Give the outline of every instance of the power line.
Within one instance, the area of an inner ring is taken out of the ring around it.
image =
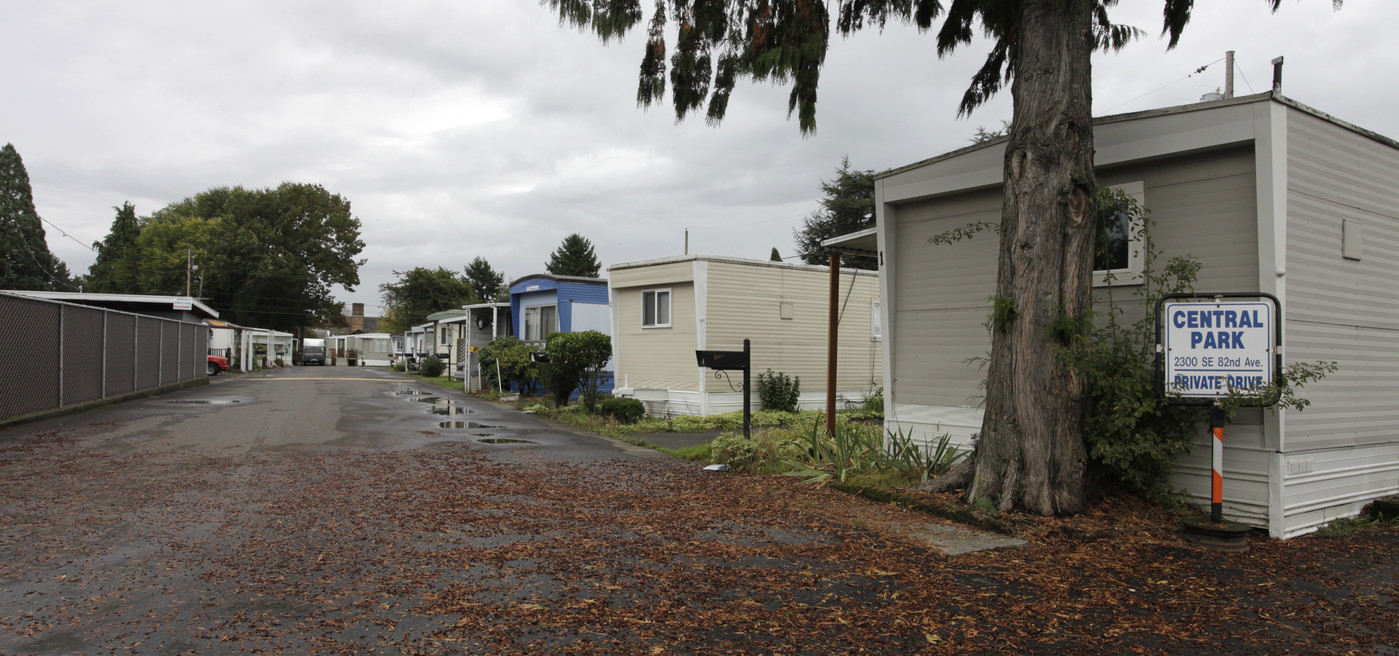
[[[1223,60],[1225,58],[1221,58],[1197,68],[1193,72],[1174,80],[1154,89],[1104,110],[1105,112],[1109,112],[1140,99],[1153,94],[1203,72],[1210,66]]]
[[[91,244],[85,243],[70,235],[60,227],[52,222],[40,216],[39,218],[45,223],[51,226],[63,236],[68,238],[81,245],[94,253],[98,252]]]

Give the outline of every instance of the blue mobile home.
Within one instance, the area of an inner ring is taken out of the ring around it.
[[[533,274],[516,280],[510,284],[510,313],[515,335],[526,342],[537,343],[541,348],[549,333],[593,330],[612,336],[608,284],[606,279],[544,274]],[[614,386],[614,365],[610,361],[600,387],[601,391],[610,392]]]

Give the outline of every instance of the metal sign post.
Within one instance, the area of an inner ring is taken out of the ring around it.
[[[1156,316],[1158,392],[1168,403],[1184,405],[1210,405],[1210,425],[1212,448],[1211,521],[1222,524],[1223,433],[1226,416],[1223,401],[1230,400],[1246,406],[1271,406],[1277,401],[1276,393],[1262,394],[1274,385],[1281,370],[1281,306],[1276,297],[1263,293],[1201,293],[1197,294],[1167,294],[1158,303]]]

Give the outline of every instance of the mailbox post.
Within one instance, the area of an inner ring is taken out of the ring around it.
[[[742,370],[743,374],[742,389],[743,395],[743,426],[745,438],[750,438],[751,409],[750,358],[750,340],[745,338],[742,351],[696,350],[697,362],[699,366],[714,370],[716,379],[722,375],[727,381],[728,376],[726,372],[732,370]],[[730,388],[733,389],[732,381],[729,381]]]

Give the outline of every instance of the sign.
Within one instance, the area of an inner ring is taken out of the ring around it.
[[[1259,301],[1225,301],[1217,299],[1212,302],[1163,302],[1158,318],[1163,328],[1164,384],[1166,391],[1186,399],[1222,399],[1233,393],[1247,394],[1272,382],[1275,375],[1277,320],[1276,303],[1270,299]]]
[[[189,297],[175,297],[172,304],[172,309],[177,310],[191,310],[193,306],[193,298]]]

